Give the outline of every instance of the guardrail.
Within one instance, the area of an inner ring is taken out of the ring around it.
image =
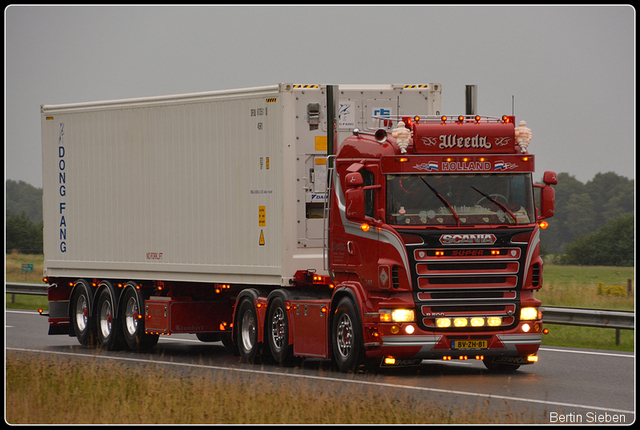
[[[14,302],[14,298],[15,294],[34,295],[47,295],[47,284],[40,284],[18,283],[5,283],[5,294],[12,294],[12,302]]]
[[[586,309],[565,308],[557,307],[542,307],[543,315],[543,321],[547,323],[567,325],[597,327],[606,328],[615,328],[616,332],[616,345],[620,344],[620,329],[634,330],[635,326],[635,313],[628,311],[619,311]]]
[[[568,325],[597,327],[623,329],[628,329],[633,330],[635,321],[634,312],[622,311],[566,308],[556,307],[542,307],[543,315],[543,321],[548,323]]]
[[[634,330],[635,326],[635,312],[621,311],[566,308],[558,307],[542,307],[544,322],[553,324],[610,328],[616,328],[616,344],[619,344],[620,339],[620,329]],[[12,302],[13,304],[15,294],[40,295],[47,295],[47,284],[5,283],[6,294],[12,294]]]

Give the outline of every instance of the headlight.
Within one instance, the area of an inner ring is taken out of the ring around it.
[[[525,307],[521,309],[520,318],[522,320],[534,320],[538,319],[538,309],[533,307]]]
[[[395,322],[413,322],[415,319],[415,314],[413,309],[397,309],[392,311],[392,320]]]
[[[391,310],[387,309],[383,309],[379,311],[379,313],[381,322],[396,322],[400,323],[407,322],[415,322],[415,311],[412,309],[395,309]]]

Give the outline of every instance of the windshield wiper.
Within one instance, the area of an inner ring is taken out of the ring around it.
[[[456,221],[458,227],[460,227],[460,221],[458,216],[456,212],[454,211],[452,207],[443,196],[439,193],[430,185],[428,183],[422,176],[418,176],[427,186],[450,210]]]
[[[516,217],[515,216],[506,206],[495,199],[491,197],[487,194],[481,191],[473,186],[470,187],[486,198],[490,201],[498,206],[511,216],[514,220],[516,225],[518,225],[518,222]]]

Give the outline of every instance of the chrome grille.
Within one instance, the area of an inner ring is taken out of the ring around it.
[[[484,326],[478,330],[502,330],[516,322],[516,313],[519,309],[519,292],[522,282],[522,269],[526,255],[527,243],[511,243],[510,238],[521,231],[496,232],[497,242],[489,246],[480,245],[451,247],[444,246],[436,240],[441,232],[422,235],[424,243],[409,244],[407,248],[411,257],[414,294],[421,325],[428,330],[439,330],[435,325],[436,318],[443,317],[451,318],[460,317],[502,317],[502,325],[495,327]],[[451,326],[445,330],[457,330]],[[469,330],[470,326],[460,330]]]

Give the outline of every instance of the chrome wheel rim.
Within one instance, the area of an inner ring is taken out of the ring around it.
[[[86,296],[83,294],[78,297],[75,310],[76,324],[80,331],[84,331],[87,327],[88,319],[88,304]]]
[[[100,308],[99,319],[99,325],[103,340],[109,337],[111,333],[113,316],[112,315],[112,308],[111,304],[108,300],[103,302]]]
[[[139,314],[137,302],[135,298],[131,297],[127,302],[125,309],[125,325],[127,332],[130,336],[134,336],[137,330],[138,321],[138,314]]]
[[[346,313],[340,316],[338,321],[336,337],[336,343],[339,354],[343,357],[348,357],[351,349],[353,336],[353,327],[352,322],[350,318]]]
[[[274,310],[272,321],[272,338],[274,345],[278,350],[282,348],[284,344],[286,329],[285,317],[283,309],[279,307]]]
[[[256,321],[250,309],[243,314],[242,320],[241,333],[241,340],[243,347],[245,351],[251,351],[254,345],[256,332]]]

